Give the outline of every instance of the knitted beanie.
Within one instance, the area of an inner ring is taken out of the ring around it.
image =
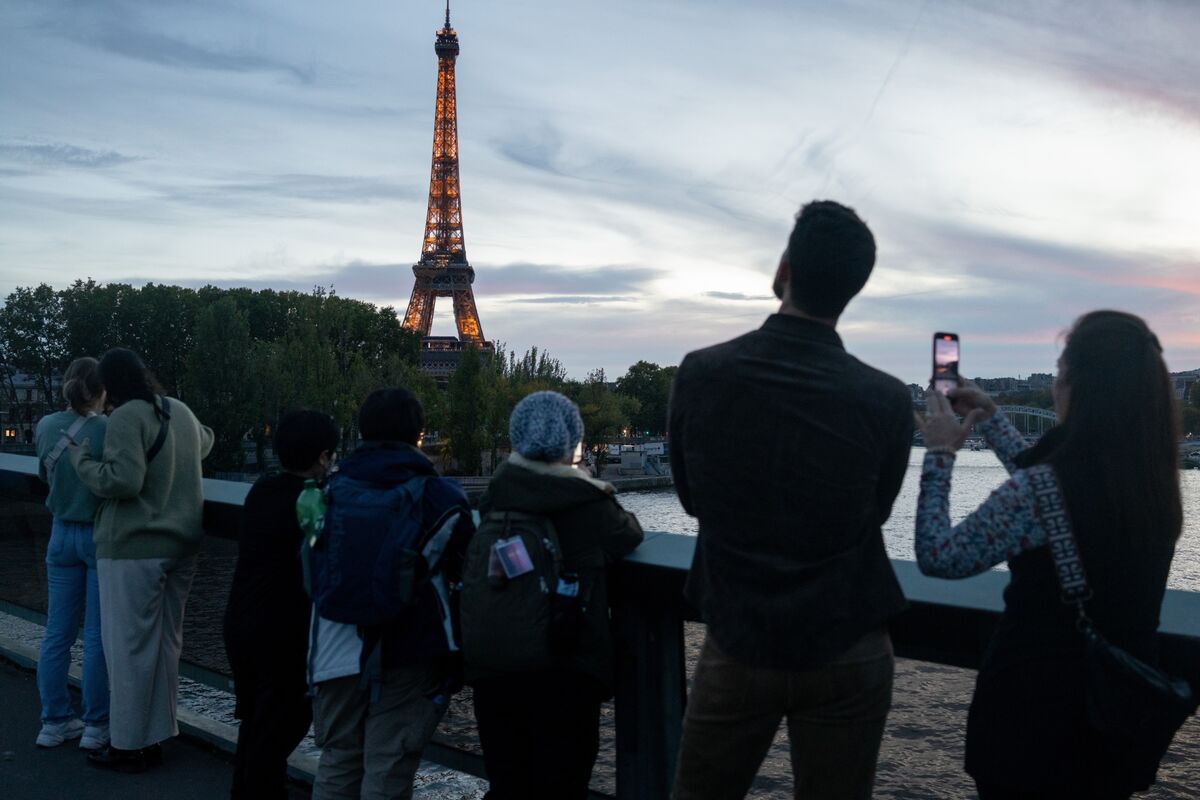
[[[582,440],[584,429],[578,408],[571,400],[561,394],[551,391],[537,391],[523,398],[515,407],[510,418],[509,434],[513,450],[526,458],[547,462],[561,461],[571,455],[576,445]]]

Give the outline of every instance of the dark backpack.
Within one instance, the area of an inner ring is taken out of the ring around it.
[[[571,579],[563,571],[558,535],[551,520],[544,515],[505,511],[485,514],[469,544],[463,569],[460,614],[464,658],[469,670],[509,672],[531,671],[549,667],[557,655],[553,633],[563,600],[557,593],[561,579]],[[533,570],[508,579],[495,554],[496,543],[516,538],[522,540]]]
[[[319,616],[332,621],[362,626],[377,626],[394,620],[411,606],[415,597],[423,534],[423,493],[426,477],[417,477],[395,486],[384,486],[334,473],[325,489],[326,509],[322,533],[308,555],[311,575],[311,596]]]

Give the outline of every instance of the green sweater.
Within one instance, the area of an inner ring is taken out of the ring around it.
[[[46,505],[56,520],[92,524],[100,501],[80,480],[71,462],[68,451],[63,450],[55,463],[53,472],[48,475],[45,466],[45,459],[64,436],[62,432],[68,430],[80,417],[75,411],[69,410],[52,413],[42,418],[36,427],[35,438],[39,477],[50,485]],[[90,451],[93,456],[100,456],[103,450],[107,419],[101,414],[88,419],[75,437],[77,441],[90,440]]]
[[[203,492],[200,462],[213,447],[212,429],[200,424],[190,409],[179,400],[168,398],[171,417],[164,445],[152,463],[146,465],[146,455],[158,435],[161,423],[152,405],[143,400],[128,401],[113,411],[109,420],[102,457],[95,458],[88,447],[74,448],[71,459],[82,482],[103,500],[96,521],[94,535],[98,558],[128,559],[185,557],[199,551],[202,532]]]

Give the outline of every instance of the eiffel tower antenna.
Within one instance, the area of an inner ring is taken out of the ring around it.
[[[470,343],[485,348],[491,347],[484,339],[472,288],[475,274],[467,259],[463,234],[459,174],[455,64],[460,51],[457,34],[450,25],[449,4],[446,0],[445,26],[436,32],[435,49],[438,59],[438,71],[430,186],[424,238],[420,258],[413,268],[415,280],[410,301],[402,323],[404,328],[420,333],[424,337],[422,362],[424,366],[434,351],[444,354],[433,372],[444,375],[451,372],[463,347]],[[458,337],[456,341],[430,337],[437,297],[448,297],[452,300]]]

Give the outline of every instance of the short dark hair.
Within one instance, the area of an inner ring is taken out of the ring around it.
[[[358,413],[358,425],[362,438],[366,441],[398,441],[416,445],[425,425],[425,415],[420,401],[409,391],[400,387],[375,390],[363,403]]]
[[[823,200],[810,202],[801,208],[788,241],[787,255],[792,303],[806,313],[818,317],[828,318],[839,316],[849,302],[864,286],[874,266],[876,253],[875,241],[869,229],[853,210],[834,201]]]
[[[71,362],[63,377],[62,394],[76,412],[83,414],[90,404],[103,393],[104,389],[100,376],[99,363],[94,357],[81,357]]]
[[[156,407],[155,395],[163,394],[163,390],[137,353],[126,348],[118,347],[109,350],[101,357],[99,367],[101,380],[113,405],[118,406],[135,399],[142,399]]]
[[[322,453],[336,449],[339,439],[339,432],[336,423],[329,415],[314,410],[294,410],[284,415],[276,427],[273,442],[273,449],[285,470],[298,472],[310,469]]]

